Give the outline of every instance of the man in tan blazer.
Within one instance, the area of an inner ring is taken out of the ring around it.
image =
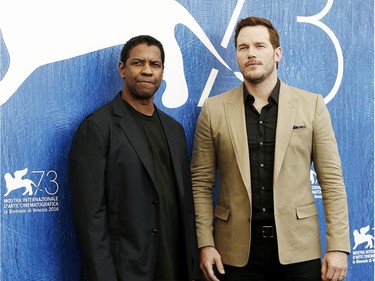
[[[347,256],[350,252],[347,200],[343,181],[339,154],[328,110],[321,95],[310,93],[284,84],[277,76],[277,67],[282,55],[278,33],[270,22],[264,18],[248,17],[237,24],[235,36],[236,60],[245,81],[240,86],[220,95],[206,99],[202,108],[196,129],[192,160],[192,174],[198,242],[200,250],[200,266],[205,279],[214,281],[221,280],[239,281],[246,280],[277,280],[294,281],[343,280],[347,272]],[[322,253],[317,209],[310,185],[310,169],[313,161],[321,188],[326,222],[326,246],[324,258],[320,260]],[[219,185],[217,203],[213,209],[213,194],[217,177]]]

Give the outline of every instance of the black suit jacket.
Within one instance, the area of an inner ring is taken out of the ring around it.
[[[69,162],[69,175],[72,197],[72,204],[78,242],[81,250],[82,264],[88,280],[103,281],[151,281],[155,266],[158,243],[157,229],[158,225],[158,196],[155,187],[155,178],[151,156],[139,129],[130,114],[119,93],[112,101],[86,118],[78,128],[72,143]],[[176,120],[157,109],[169,147],[175,177],[182,224],[184,228],[187,267],[189,272],[186,280],[199,279],[198,258],[195,224],[195,218],[192,195],[190,171],[186,139],[183,127]]]

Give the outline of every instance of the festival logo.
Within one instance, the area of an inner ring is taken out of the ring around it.
[[[202,28],[190,13],[179,3],[173,0],[161,1],[151,1],[147,0],[127,1],[108,0],[104,1],[78,1],[72,0],[52,2],[47,0],[25,1],[22,9],[12,1],[5,1],[3,7],[1,31],[9,56],[9,68],[0,83],[0,105],[4,104],[35,69],[46,64],[74,57],[98,50],[124,43],[133,36],[140,34],[149,34],[156,37],[163,43],[166,55],[166,63],[173,58],[173,62],[164,72],[164,77],[168,86],[163,95],[163,104],[170,108],[181,107],[188,99],[188,88],[184,73],[182,53],[174,35],[175,26],[181,24],[189,28],[213,55],[228,69],[231,69],[219,54]],[[150,19],[155,18],[155,10],[161,20],[157,20],[150,24],[134,24],[135,22],[139,23],[139,13],[134,11],[142,11],[142,17]],[[15,14],[29,24],[20,28],[19,21],[14,18]],[[91,15],[85,18],[85,24],[82,24],[82,15]],[[116,28],[122,26],[132,26],[128,29]],[[44,8],[35,10],[35,4]],[[30,43],[26,48],[24,44],[25,40]],[[119,11],[123,12],[120,16],[115,16]],[[65,19],[69,14],[69,22]]]
[[[362,227],[358,230],[356,228],[353,232],[354,243],[352,256],[353,264],[366,263],[371,263],[375,261],[374,254],[374,235],[369,233],[370,231],[370,225],[366,225],[368,226]],[[372,232],[374,232],[374,228],[372,228]]]
[[[33,187],[35,187],[35,193],[39,188],[32,180],[28,179],[23,179],[23,176],[27,175],[28,169],[26,168],[22,170],[15,171],[13,176],[9,173],[4,174],[4,178],[6,182],[6,188],[7,190],[4,196],[8,196],[12,191],[19,189],[25,189],[25,191],[21,194],[24,195],[33,195]]]
[[[28,174],[29,168],[23,168],[25,169],[16,170],[13,174],[9,172],[5,173],[4,177],[5,183],[5,191],[3,201],[3,214],[37,213],[55,212],[59,211],[59,205],[58,198],[59,186],[57,172],[54,170],[45,171],[41,170],[33,170]]]
[[[2,3],[1,33],[5,50],[4,54],[8,54],[9,65],[7,69],[1,69],[5,73],[0,82],[0,105],[4,104],[17,90],[24,81],[40,66],[68,59],[123,43],[133,36],[140,34],[149,34],[158,38],[165,46],[166,60],[173,57],[173,63],[165,69],[164,76],[167,86],[162,97],[163,106],[170,108],[176,108],[185,104],[188,100],[188,86],[185,78],[183,56],[174,33],[175,27],[180,24],[185,26],[192,31],[195,35],[219,62],[236,77],[242,81],[242,76],[239,72],[233,71],[219,53],[197,21],[186,8],[176,1],[171,0],[159,1],[140,0],[134,1],[122,1],[110,0],[93,2],[88,0],[80,1],[71,0],[50,2],[49,0],[23,1],[23,8],[19,9],[17,2],[9,1]],[[298,16],[294,21],[315,25],[328,35],[335,48],[338,64],[337,76],[334,86],[325,98],[326,104],[335,96],[341,84],[343,73],[343,57],[340,43],[332,30],[321,21],[329,12],[333,4],[334,0],[328,0],[326,5],[318,14],[311,16]],[[238,0],[222,39],[221,47],[227,48],[235,26],[246,0]],[[200,107],[210,92],[218,73],[218,69],[212,68],[198,104]],[[161,20],[155,21],[151,24],[133,24],[139,21],[139,13],[133,12],[142,10],[142,18],[154,18],[156,10]],[[132,29],[113,28],[130,25]],[[19,25],[20,17],[28,25]],[[114,17],[119,11],[123,12],[121,17]],[[82,15],[91,15],[86,17],[82,25]],[[68,14],[70,21],[65,21]],[[26,48],[24,41],[28,42]],[[39,9],[34,7],[44,7]]]
[[[310,184],[312,189],[312,193],[313,193],[315,199],[320,199],[322,198],[322,194],[320,185],[319,185],[316,172],[312,169],[310,169]]]

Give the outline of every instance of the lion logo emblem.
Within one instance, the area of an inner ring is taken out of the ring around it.
[[[353,248],[354,251],[360,244],[367,243],[365,247],[366,249],[369,248],[373,248],[374,246],[374,238],[371,234],[367,234],[367,233],[370,229],[370,228],[369,224],[368,226],[360,228],[360,230],[359,232],[356,228],[353,232],[354,240],[355,244]]]
[[[37,186],[32,180],[28,179],[23,179],[23,177],[27,174],[28,170],[28,168],[23,169],[15,171],[13,177],[9,172],[4,175],[4,178],[6,182],[6,188],[7,190],[4,196],[8,196],[11,192],[15,190],[24,188],[26,190],[21,194],[24,195],[28,194],[29,196],[33,195],[33,185],[37,190],[38,188]]]

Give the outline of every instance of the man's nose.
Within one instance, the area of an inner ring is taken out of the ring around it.
[[[148,75],[152,75],[153,73],[152,67],[151,67],[150,63],[148,63],[146,62],[143,66],[142,70],[142,74]]]
[[[255,58],[256,56],[255,48],[253,47],[249,47],[248,50],[248,55],[247,53],[248,58]]]

